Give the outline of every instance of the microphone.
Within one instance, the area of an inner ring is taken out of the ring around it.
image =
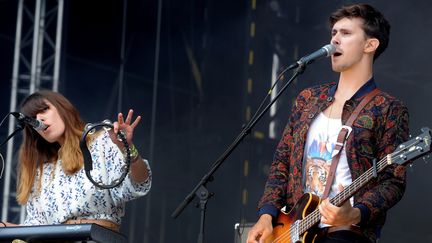
[[[317,59],[324,57],[328,57],[335,53],[336,49],[336,48],[334,45],[330,44],[324,46],[318,50],[310,54],[305,56],[300,59],[295,63],[291,64],[288,68],[288,70],[299,67],[304,66],[310,63],[311,63]]]
[[[34,128],[34,129],[38,131],[42,131],[48,127],[42,122],[34,118],[29,117],[19,112],[11,112],[11,114],[17,118],[20,122],[27,124]]]

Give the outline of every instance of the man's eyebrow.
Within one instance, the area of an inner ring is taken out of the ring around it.
[[[332,28],[331,32],[333,33],[339,31],[349,31],[349,29],[342,27],[338,29],[336,28]]]

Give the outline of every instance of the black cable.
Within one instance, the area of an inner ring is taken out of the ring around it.
[[[24,126],[24,124],[20,121],[18,121],[17,125],[17,129],[10,134],[0,145],[0,148],[7,143],[7,141],[11,139],[16,133],[22,130],[23,130]],[[9,112],[2,120],[0,123],[0,127],[1,127],[3,123],[6,119],[8,116],[12,115],[12,112]]]
[[[23,130],[24,126],[21,122],[18,122],[17,127],[17,129],[10,134],[0,145],[0,148],[4,145],[18,132],[22,130]],[[0,179],[2,178],[5,166],[5,162],[2,154],[0,152],[0,156],[2,163],[2,167],[0,173]],[[13,114],[11,113],[13,112],[9,112],[2,120],[0,123],[0,127],[2,126],[7,117],[8,117]]]
[[[2,120],[0,123],[0,128],[4,122],[8,116],[9,116],[13,113],[9,112]]]
[[[291,70],[290,67],[287,67],[277,76],[274,83],[269,90],[266,95],[261,102],[259,106],[256,110],[254,114],[250,120],[253,121],[260,112],[264,104],[268,97],[273,91],[275,87],[278,83],[278,82],[284,78],[284,74],[288,71]]]

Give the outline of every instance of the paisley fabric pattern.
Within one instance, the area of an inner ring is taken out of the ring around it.
[[[313,87],[302,91],[295,100],[286,128],[276,150],[263,195],[259,203],[260,214],[275,212],[285,206],[290,210],[303,194],[302,181],[302,163],[307,133],[311,123],[318,114],[326,109],[332,103],[337,84],[330,83]],[[373,165],[373,157],[378,160],[395,150],[396,146],[407,140],[409,136],[408,119],[408,110],[401,102],[388,94],[381,91],[361,112],[353,125],[353,130],[345,145],[348,163],[353,181]],[[375,241],[380,230],[384,223],[386,216],[386,211],[396,204],[401,198],[405,189],[405,166],[393,166],[388,167],[379,174],[378,178],[373,180],[365,187],[354,195],[354,205],[363,204],[370,212],[369,221],[363,226],[364,232],[371,241]],[[349,100],[344,105],[342,116],[342,123],[345,124],[348,118],[365,95],[376,87],[372,78]]]
[[[37,181],[33,188],[27,206],[27,214],[24,225],[33,225],[60,224],[70,219],[103,219],[110,220],[119,224],[121,223],[121,218],[124,214],[125,202],[135,199],[148,193],[150,189],[152,180],[150,168],[149,171],[149,179],[141,184],[134,183],[128,174],[119,187],[108,190],[95,187],[86,176],[84,168],[72,175],[66,175],[61,166],[62,160],[52,163],[44,163],[42,175],[38,173],[36,181],[41,177],[42,181],[41,193],[37,192]],[[107,182],[119,178],[122,173],[122,166],[125,165],[123,155],[120,150],[111,140],[107,132],[103,132],[97,137],[92,142],[89,149],[92,156],[93,164],[92,176],[95,181]],[[149,169],[148,161],[144,160]]]

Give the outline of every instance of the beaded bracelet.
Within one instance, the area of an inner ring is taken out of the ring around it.
[[[133,163],[138,159],[139,155],[139,153],[137,149],[134,144],[129,148],[130,150],[131,163]],[[124,156],[126,156],[126,151],[122,151],[124,152]]]

